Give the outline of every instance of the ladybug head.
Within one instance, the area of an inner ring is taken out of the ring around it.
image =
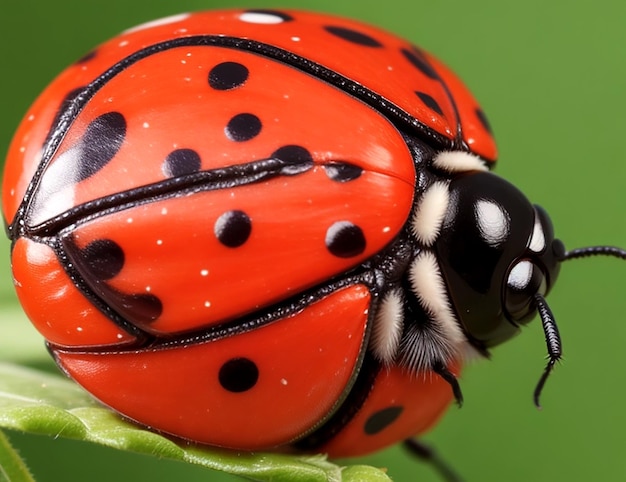
[[[554,231],[549,217],[541,207],[532,205],[516,187],[490,172],[472,170],[453,175],[448,190],[448,203],[437,240],[434,245],[442,274],[448,288],[451,302],[460,324],[470,341],[477,346],[486,348],[500,344],[518,333],[521,327],[539,313],[544,330],[549,354],[549,362],[535,391],[535,403],[539,407],[539,395],[552,368],[561,355],[561,342],[554,318],[544,298],[556,281],[562,261],[582,256],[604,254],[626,258],[626,251],[618,248],[599,246],[566,252],[562,242],[554,237]]]
[[[552,225],[543,209],[532,205],[518,189],[503,179],[489,172],[471,171],[454,177],[450,184],[448,206],[435,247],[443,274],[447,282],[452,300],[464,329],[473,340],[486,347],[497,345],[509,339],[520,331],[519,326],[528,322],[535,313],[535,294],[545,295],[553,285],[559,273],[559,260],[565,255],[562,243],[554,237]]]

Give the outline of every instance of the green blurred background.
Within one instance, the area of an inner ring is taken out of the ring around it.
[[[626,116],[626,1],[585,2],[530,0],[515,3],[498,0],[452,1],[421,0],[342,1],[332,0],[234,1],[186,0],[169,1],[91,0],[0,0],[0,151],[4,152],[23,113],[42,88],[63,68],[101,42],[134,24],[183,11],[236,6],[309,8],[358,18],[399,33],[439,56],[464,78],[481,102],[493,125],[501,151],[499,171],[550,212],[559,236],[571,247],[600,243],[625,244]],[[622,353],[626,337],[624,284],[626,265],[614,259],[579,260],[565,266],[558,285],[549,300],[560,324],[566,357],[546,387],[543,412],[534,409],[530,395],[544,365],[545,343],[537,321],[518,339],[494,351],[493,360],[478,363],[466,369],[462,382],[467,404],[460,410],[454,408],[428,438],[469,481],[626,480],[625,434],[626,428],[626,359]],[[134,480],[234,481],[238,479],[196,468],[76,442],[10,433],[40,482]],[[7,242],[2,238],[0,262],[0,359],[12,358],[36,366],[50,366],[43,344],[21,315],[11,287]],[[388,469],[396,482],[439,480],[429,469],[409,459],[399,448],[393,448],[361,461]],[[22,345],[36,345],[40,356],[24,360]]]

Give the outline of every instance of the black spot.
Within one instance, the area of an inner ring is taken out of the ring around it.
[[[45,212],[48,216],[62,214],[56,207],[58,203],[50,202],[50,198],[58,194],[64,189],[88,178],[99,172],[114,158],[124,142],[126,134],[126,121],[120,113],[110,112],[101,115],[92,121],[87,127],[83,135],[73,147],[62,153],[56,155],[53,161],[44,171],[30,211],[35,214],[35,220],[38,212]],[[83,88],[77,88],[66,95],[55,117],[53,126],[45,142],[46,146],[53,137],[66,130],[68,121],[76,111],[74,104],[83,91]],[[39,219],[35,222],[40,222],[44,219]]]
[[[368,418],[364,425],[364,430],[367,435],[375,435],[379,433],[394,422],[400,415],[403,411],[403,407],[397,406],[393,406],[378,411],[376,412]]]
[[[262,124],[259,118],[253,114],[247,113],[243,113],[235,116],[229,121],[225,129],[225,134],[230,140],[238,142],[248,141],[258,135],[262,128]]]
[[[144,293],[127,295],[122,293],[118,294],[124,316],[138,323],[150,323],[155,321],[162,314],[163,306],[159,298],[151,294]]]
[[[210,87],[217,90],[230,90],[239,87],[245,83],[248,77],[249,73],[248,69],[242,64],[235,62],[224,62],[217,65],[210,70],[208,79]]]
[[[165,160],[162,169],[165,175],[171,177],[176,177],[194,173],[199,171],[201,167],[201,160],[199,154],[195,151],[191,149],[179,149],[170,153]]]
[[[475,112],[478,119],[482,126],[491,134],[493,134],[493,132],[490,124],[483,110],[479,108],[477,108]]]
[[[342,39],[359,45],[371,47],[382,47],[381,43],[372,37],[357,31],[343,27],[333,26],[324,26],[325,30],[334,35]]]
[[[258,381],[259,373],[258,368],[254,362],[246,358],[232,358],[221,366],[218,377],[220,384],[225,390],[236,393],[244,392],[254,387]]]
[[[345,162],[334,162],[324,165],[324,168],[327,175],[331,180],[339,182],[346,182],[359,178],[363,171],[361,167]]]
[[[92,121],[87,128],[85,133],[80,142],[80,151],[77,181],[83,180],[95,174],[110,162],[117,153],[125,140],[126,132],[126,121],[123,115],[117,112],[111,112],[101,115]]]
[[[432,66],[428,62],[426,59],[422,58],[421,53],[417,49],[413,51],[406,49],[402,49],[401,52],[410,63],[428,77],[435,80],[439,80],[439,76]]]
[[[77,64],[85,63],[91,60],[96,57],[97,53],[97,50],[92,50],[76,61]]]
[[[276,150],[271,156],[273,158],[279,159],[285,162],[285,167],[282,167],[281,174],[286,175],[295,175],[307,171],[313,167],[313,158],[309,151],[303,147],[296,145],[287,145]]]
[[[108,280],[114,277],[122,270],[125,260],[125,256],[121,247],[114,241],[107,239],[100,239],[91,242],[84,248],[80,251],[80,255],[90,276],[92,276],[98,281]]]
[[[285,13],[279,11],[268,9],[255,9],[251,10],[248,10],[244,13],[251,13],[274,16],[280,18],[284,22],[292,21],[293,17]]]
[[[440,106],[435,99],[431,96],[425,93],[417,91],[416,94],[424,104],[436,113],[443,116],[443,112]]]
[[[251,231],[251,221],[247,214],[242,211],[236,210],[225,212],[220,216],[215,223],[214,228],[215,235],[222,244],[228,247],[234,248],[243,245],[249,238]]]
[[[283,160],[283,161],[294,164],[305,163],[312,163],[313,159],[309,151],[303,147],[296,145],[287,145],[275,150],[271,157]]]
[[[343,258],[347,258],[359,255],[365,250],[366,242],[362,229],[348,221],[338,221],[331,226],[327,231],[325,241],[327,249],[335,256]]]

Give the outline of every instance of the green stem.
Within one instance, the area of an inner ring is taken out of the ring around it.
[[[17,452],[13,447],[4,433],[0,431],[0,482],[35,482],[35,480],[29,471],[24,462]]]

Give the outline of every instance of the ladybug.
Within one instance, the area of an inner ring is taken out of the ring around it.
[[[545,381],[562,353],[556,322],[545,300],[565,260],[596,254],[626,258],[626,250],[602,245],[566,251],[543,208],[530,203],[516,187],[492,173],[498,152],[486,116],[462,82],[435,57],[399,37],[359,22],[317,13],[269,10],[223,10],[177,15],[131,29],[84,56],[52,82],[27,113],[10,146],[3,183],[3,213],[11,245],[13,277],[18,297],[61,369],[103,403],[132,420],[163,433],[204,444],[241,450],[324,451],[335,457],[362,455],[419,435],[434,425],[452,401],[463,402],[458,376],[467,359],[487,357],[491,348],[514,337],[538,312],[544,329],[549,360],[533,395],[537,405]]]

